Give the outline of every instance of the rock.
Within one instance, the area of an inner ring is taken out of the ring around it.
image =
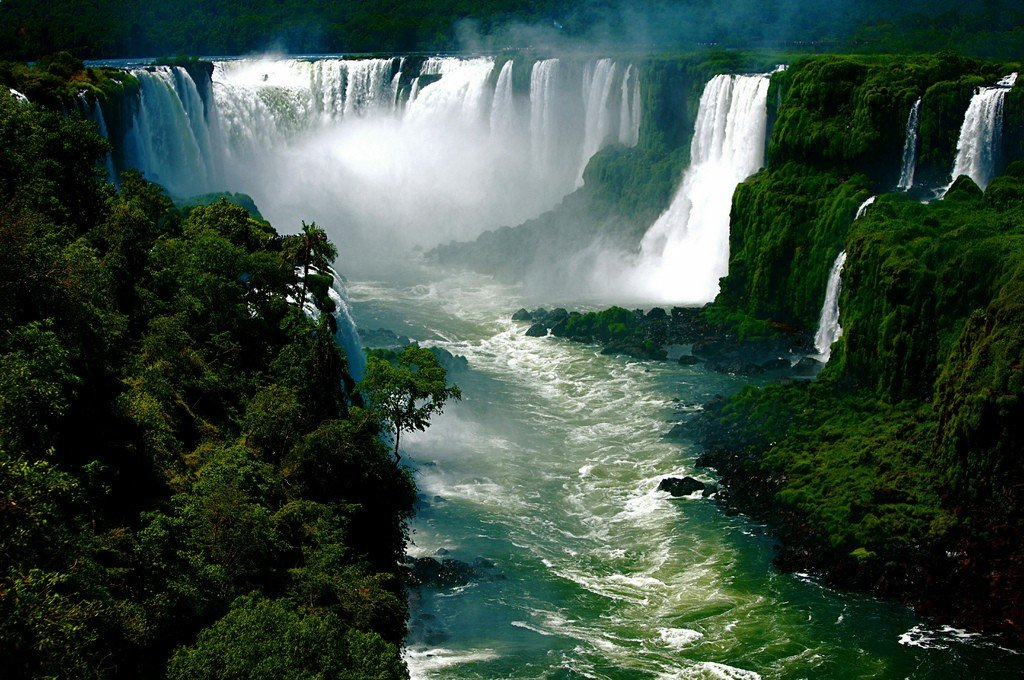
[[[681,365],[695,365],[701,362],[698,357],[692,355],[687,355],[683,354],[678,359],[678,363]]]
[[[449,552],[442,547],[436,552],[441,558],[433,557],[405,558],[410,574],[409,583],[413,586],[425,586],[437,588],[453,588],[466,585],[472,581],[491,581],[504,580],[504,575],[498,572],[495,564],[491,560],[481,557],[475,558],[472,564],[448,556]]]
[[[707,498],[718,493],[719,492],[719,488],[717,484],[705,484],[705,487],[702,493],[702,497]]]
[[[662,308],[654,307],[647,313],[646,318],[656,320],[666,319],[668,316],[667,312]]]
[[[533,315],[529,311],[524,308],[520,308],[511,317],[513,321],[529,321],[533,320]]]
[[[815,376],[823,368],[824,364],[813,357],[803,356],[793,368],[794,375],[808,377]]]
[[[678,497],[687,496],[697,491],[706,492],[706,484],[689,476],[682,478],[683,479],[671,477],[663,479],[658,486],[658,491],[667,491],[674,497]]]
[[[764,370],[768,371],[777,370],[785,370],[790,368],[790,361],[783,357],[777,357],[761,363],[760,367]]]
[[[543,337],[547,336],[548,332],[548,328],[544,324],[540,323],[534,323],[525,333],[525,335],[531,337]]]
[[[358,334],[363,345],[370,348],[399,349],[411,344],[413,342],[407,337],[398,335],[394,332],[388,329],[359,329]]]
[[[456,559],[445,557],[440,560],[432,557],[409,558],[410,574],[410,582],[415,585],[423,585],[441,588],[452,588],[468,584],[475,577],[475,571],[471,565]]]

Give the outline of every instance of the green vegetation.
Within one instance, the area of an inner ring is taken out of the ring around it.
[[[847,252],[840,309],[843,333],[818,381],[748,389],[710,410],[705,425],[706,463],[718,469],[731,492],[730,502],[777,525],[782,539],[781,565],[821,570],[833,582],[905,598],[926,613],[980,629],[999,630],[1020,642],[1024,567],[1024,497],[1021,492],[1024,397],[1024,311],[1024,169],[1015,137],[1003,145],[1004,172],[983,193],[969,178],[961,177],[941,201],[926,203],[891,189],[905,122],[894,123],[922,96],[919,178],[934,185],[947,178],[959,129],[972,89],[1018,67],[1014,64],[987,64],[943,55],[915,59],[824,57],[799,62],[773,86],[780,97],[767,168],[738,188],[733,201],[730,273],[708,314],[814,328],[832,260],[841,249]],[[881,196],[861,219],[852,219],[859,203],[875,192]],[[1013,116],[1020,88],[1008,95]]]
[[[712,44],[730,48],[789,47],[806,51],[917,52],[952,49],[989,57],[1010,56],[1019,50],[1024,32],[1024,10],[1013,0],[912,0],[897,4],[881,0],[862,0],[856,3],[813,0],[724,0],[713,4],[702,0],[658,0],[635,5],[597,1],[451,0],[441,3],[424,0],[391,0],[371,4],[354,0],[256,0],[244,3],[174,0],[154,4],[140,0],[112,0],[101,5],[74,0],[5,0],[0,8],[0,56],[27,60],[63,49],[91,58],[177,54],[238,54],[269,49],[297,53],[336,52],[380,52],[578,45],[602,45],[662,51]]]
[[[389,424],[393,437],[393,452],[396,464],[400,459],[399,446],[402,432],[424,431],[429,424],[431,416],[442,412],[446,401],[450,399],[461,400],[461,392],[458,387],[446,385],[446,374],[437,357],[431,350],[414,345],[408,345],[392,360],[385,358],[380,352],[371,354],[368,359],[365,377],[359,387],[369,400],[371,407],[383,422]]]
[[[407,615],[401,566],[414,496],[414,481],[392,459],[382,439],[383,415],[360,407],[328,314],[311,321],[288,300],[300,298],[303,235],[280,238],[269,224],[225,200],[178,210],[161,190],[129,172],[115,191],[98,165],[108,147],[86,122],[18,102],[0,92],[0,449],[0,674],[4,677],[287,677],[400,678],[408,675],[400,656]],[[308,287],[315,306],[327,310],[326,285]],[[444,370],[432,374],[443,386]]]

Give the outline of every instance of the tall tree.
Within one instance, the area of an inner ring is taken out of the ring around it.
[[[378,356],[369,357],[365,376],[359,387],[369,398],[372,408],[381,420],[388,424],[393,434],[393,450],[396,464],[400,459],[399,447],[401,432],[423,431],[428,426],[432,415],[441,413],[448,399],[461,400],[461,390],[456,386],[447,386],[445,370],[431,350],[411,344],[403,350],[394,363]]]

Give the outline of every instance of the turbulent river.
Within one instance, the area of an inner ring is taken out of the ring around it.
[[[463,402],[451,405],[426,433],[408,438],[405,449],[422,494],[409,551],[416,556],[443,555],[469,562],[482,558],[494,564],[480,580],[452,589],[419,588],[412,593],[407,659],[414,678],[848,678],[1016,677],[1022,659],[987,640],[923,624],[906,607],[824,588],[806,575],[781,574],[771,566],[772,544],[759,527],[741,516],[727,516],[711,499],[673,499],[656,488],[665,475],[708,475],[695,467],[696,447],[664,436],[676,420],[716,394],[727,394],[743,386],[744,380],[670,362],[643,362],[601,355],[596,348],[555,339],[525,337],[525,325],[510,321],[510,313],[523,303],[516,290],[468,275],[453,277],[426,269],[406,274],[418,283],[350,282],[354,316],[361,328],[387,328],[467,357],[470,369],[451,375],[463,390]]]

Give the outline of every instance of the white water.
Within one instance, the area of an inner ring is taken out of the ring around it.
[[[22,103],[29,103],[28,97],[19,91],[13,88],[9,88],[10,95],[18,101]]]
[[[767,116],[766,103],[769,75],[738,76],[720,74],[707,83],[701,98],[691,145],[691,162],[669,207],[648,230],[643,239],[636,268],[628,275],[624,286],[638,297],[651,301],[698,304],[712,301],[719,291],[719,279],[727,274],[729,251],[729,224],[732,196],[737,185],[763,166]]]
[[[913,105],[908,116],[907,126],[901,166],[901,173],[897,186],[897,190],[907,191],[913,188],[916,165],[921,98],[918,98]]]
[[[604,146],[612,129],[612,120],[611,97],[617,68],[611,59],[602,59],[594,63],[588,64],[583,78],[583,100],[585,104],[585,131],[581,158],[575,186],[579,187],[583,185],[583,174],[590,157]]]
[[[841,278],[842,270],[846,260],[846,253],[844,249],[837,257],[830,271],[827,284],[825,297],[820,316],[814,342],[818,354],[817,358],[824,363],[829,360],[832,346],[842,335],[843,331],[840,324],[839,311],[839,298],[842,289]]]
[[[607,680],[662,678],[887,678],[966,677],[981,667],[989,677],[1004,677],[1017,659],[972,640],[952,640],[941,650],[901,644],[907,631],[924,626],[907,607],[825,588],[807,575],[781,574],[772,567],[773,542],[743,517],[727,517],[711,499],[672,498],[656,489],[663,476],[693,475],[708,480],[709,471],[695,467],[696,447],[687,439],[665,439],[668,428],[717,394],[730,394],[746,380],[672,362],[643,362],[601,355],[597,347],[551,338],[525,337],[526,325],[509,321],[509,311],[524,303],[517,289],[498,285],[481,276],[415,269],[406,283],[355,281],[350,284],[354,315],[362,328],[383,327],[467,357],[469,368],[451,375],[464,394],[424,432],[408,436],[404,458],[414,468],[422,503],[412,524],[412,555],[429,556],[443,548],[450,557],[471,563],[479,556],[493,563],[498,578],[482,578],[455,589],[421,587],[411,592],[411,629],[406,656],[413,679],[584,678]]]
[[[1017,74],[1013,73],[1000,80],[996,86],[979,88],[973,97],[966,112],[957,143],[957,152],[949,186],[961,175],[968,175],[980,188],[985,189],[995,172],[1002,143],[1002,129],[1003,105],[1006,94],[1015,82]]]
[[[866,213],[869,207],[874,203],[878,196],[873,195],[864,201],[858,208],[855,214],[854,220],[857,220],[863,217]]]
[[[126,160],[178,196],[226,190],[251,194],[265,216],[283,232],[293,229],[298,215],[323,225],[339,245],[342,268],[380,271],[418,246],[428,247],[453,239],[469,239],[490,228],[521,223],[549,209],[577,186],[589,157],[611,142],[637,142],[640,116],[639,80],[635,68],[606,59],[583,62],[548,60],[534,63],[529,92],[514,89],[512,60],[497,68],[492,58],[437,57],[411,67],[409,59],[244,59],[216,62],[208,98],[200,96],[206,83],[196,84],[182,67],[135,68],[142,90],[128,130],[111,131],[112,140],[123,145]]]
[[[641,108],[639,84],[639,71],[630,64],[625,72],[622,83],[622,91],[620,97],[620,118],[619,143],[626,146],[635,146],[639,140]]]

